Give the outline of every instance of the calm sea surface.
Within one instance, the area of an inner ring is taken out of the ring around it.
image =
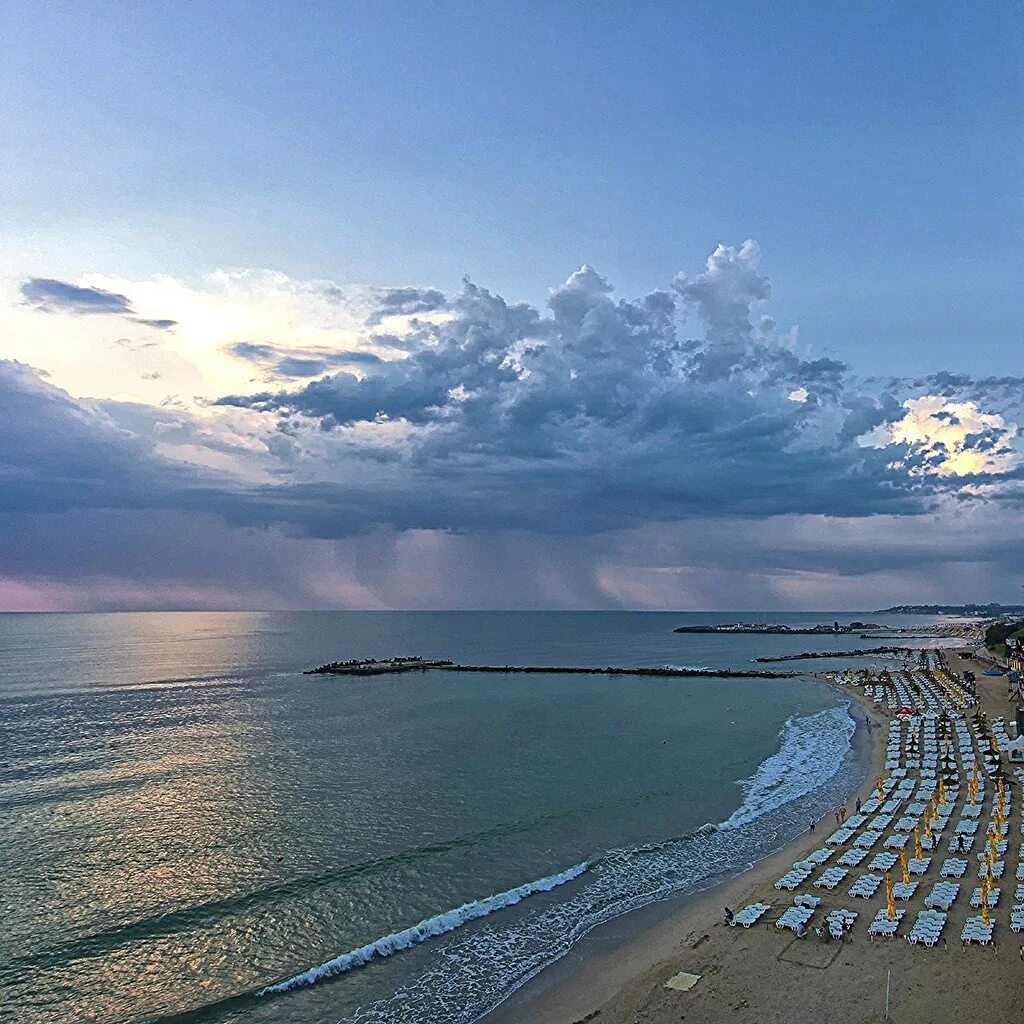
[[[856,646],[852,638],[679,635],[674,626],[743,616],[629,613],[157,613],[84,615],[0,615],[0,1020],[28,1024],[155,1020],[469,1024],[597,925],[632,908],[721,881],[790,838],[852,790],[862,774],[846,699],[825,686],[798,680],[699,680],[445,674],[349,679],[301,675],[303,669],[339,658],[417,654],[491,663],[695,665],[746,668],[756,655]],[[832,613],[783,616],[789,623],[831,621]],[[886,617],[886,626],[927,620]]]

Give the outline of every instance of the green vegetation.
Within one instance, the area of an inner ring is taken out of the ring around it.
[[[1024,619],[1005,622],[998,622],[986,628],[985,639],[986,646],[991,650],[1001,653],[1005,652],[1005,646],[1007,638],[1024,639]]]

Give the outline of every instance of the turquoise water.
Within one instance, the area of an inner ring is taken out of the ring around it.
[[[0,615],[2,749],[0,877],[0,1019],[15,1022],[141,1021],[178,1015],[197,1021],[469,1022],[476,1019],[597,924],[634,907],[720,881],[785,841],[854,788],[859,769],[851,750],[853,723],[841,694],[802,680],[692,680],[448,674],[347,679],[301,675],[303,668],[338,658],[405,654],[539,664],[689,664],[746,667],[757,654],[851,646],[849,638],[674,635],[671,627],[716,616],[615,613],[155,613],[128,615]]]

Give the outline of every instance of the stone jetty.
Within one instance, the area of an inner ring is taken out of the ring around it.
[[[417,657],[397,657],[386,659],[352,660],[329,663],[307,671],[306,674],[361,676],[433,671],[515,674],[573,674],[675,678],[761,678],[768,679],[797,677],[800,673],[772,670],[713,669],[637,666],[633,667],[605,666],[538,666],[516,665],[466,665],[447,660],[430,660]]]

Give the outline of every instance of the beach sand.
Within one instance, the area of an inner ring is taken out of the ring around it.
[[[1024,1003],[1024,969],[1020,938],[1008,930],[1008,909],[1014,884],[1012,870],[1002,883],[1004,897],[996,913],[996,943],[990,948],[962,948],[959,936],[965,917],[976,913],[962,894],[950,913],[943,943],[931,950],[901,941],[868,941],[867,923],[884,900],[850,898],[844,885],[832,893],[822,891],[824,910],[842,907],[860,912],[851,941],[823,943],[812,936],[803,942],[771,924],[793,897],[774,889],[773,882],[835,829],[828,818],[812,834],[799,837],[780,852],[701,897],[663,903],[621,918],[588,936],[571,953],[518,992],[486,1018],[486,1024],[668,1024],[686,1020],[700,1024],[747,1021],[774,1024],[816,1020],[855,1024],[883,1020],[888,980],[891,1020],[915,1024],[963,1018],[975,1022],[1020,1020]],[[874,725],[857,733],[872,742],[871,767],[860,797],[869,797],[875,777],[883,771],[887,718],[855,692],[844,688]],[[990,716],[1011,714],[1004,679],[978,676],[981,705]],[[774,905],[763,921],[747,930],[725,926],[722,907],[737,909],[757,900]],[[702,976],[689,992],[665,988],[665,981],[681,971]],[[1021,839],[1019,793],[1010,820],[1011,850]],[[952,670],[964,667],[952,651],[946,654]],[[939,877],[933,866],[926,879],[928,887]]]

